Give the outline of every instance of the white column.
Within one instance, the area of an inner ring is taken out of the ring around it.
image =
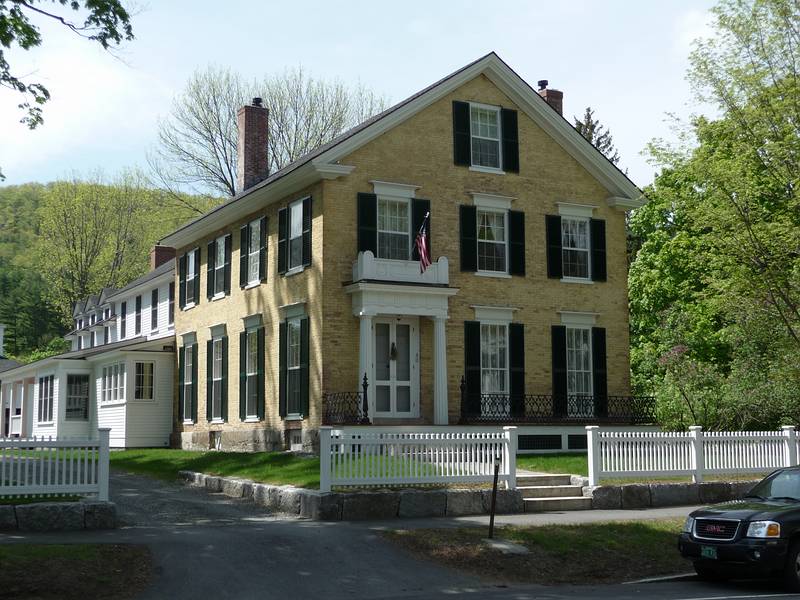
[[[448,401],[447,378],[447,363],[446,340],[445,326],[446,318],[438,316],[434,318],[434,424],[439,425],[448,425]]]
[[[369,417],[372,422],[375,404],[374,389],[374,374],[372,369],[373,351],[372,315],[359,314],[360,323],[359,362],[359,371],[355,389],[357,391],[361,391],[363,379],[366,372],[368,379],[368,391]]]
[[[599,426],[586,426],[588,459],[588,474],[590,486],[599,486],[601,461],[599,442]]]

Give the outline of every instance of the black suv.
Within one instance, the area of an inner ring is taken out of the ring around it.
[[[683,556],[692,560],[697,574],[704,578],[721,579],[735,575],[782,575],[791,590],[800,591],[800,466],[775,471],[756,485],[743,499],[714,505],[692,512],[687,518],[678,542],[678,548]]]

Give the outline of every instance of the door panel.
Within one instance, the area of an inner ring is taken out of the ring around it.
[[[413,417],[418,415],[419,408],[418,393],[418,338],[416,321],[409,319],[386,319],[376,321],[374,325],[375,347],[375,361],[374,365],[375,381],[375,411],[382,416]]]

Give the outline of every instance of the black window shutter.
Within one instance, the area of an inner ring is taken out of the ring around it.
[[[247,384],[246,377],[247,343],[247,331],[240,332],[239,365],[239,418],[243,423],[246,419]]]
[[[465,321],[464,328],[465,372],[466,398],[462,399],[462,416],[479,416],[481,411],[481,370],[480,323],[476,321]]]
[[[557,215],[546,215],[546,222],[547,265],[547,274],[549,278],[556,278],[560,279],[562,276],[562,250],[561,217]]]
[[[470,116],[470,111],[469,102],[453,101],[453,135],[454,157],[454,165],[470,166],[471,161]]]
[[[591,275],[593,281],[606,281],[607,277],[606,256],[606,245],[605,224],[605,220],[590,219],[590,226],[591,262]]]
[[[503,171],[519,173],[519,154],[518,131],[518,124],[517,111],[510,109],[501,109],[501,124],[502,146]]]
[[[521,417],[525,415],[525,402],[524,398],[525,388],[525,359],[524,328],[523,324],[517,323],[511,323],[509,326],[509,353],[510,399],[512,416]]]
[[[206,421],[210,423],[213,417],[212,411],[213,400],[213,340],[207,340],[207,362],[206,395]]]
[[[430,213],[430,200],[420,199],[412,199],[412,237],[411,241],[412,245],[412,260],[419,260],[419,254],[415,245],[416,236],[425,219],[426,214]],[[428,253],[433,263],[433,255],[431,247],[431,234],[430,225],[431,219],[429,215],[426,227],[426,236]]]
[[[257,394],[257,415],[260,420],[265,419],[265,327],[260,327],[257,331]]]
[[[357,218],[358,240],[358,252],[370,251],[377,257],[377,197],[375,194],[363,193],[357,193]]]
[[[278,220],[279,224],[278,239],[278,273],[283,274],[287,272],[288,254],[288,208],[283,208],[278,211]]]
[[[223,336],[221,340],[222,344],[221,387],[221,414],[223,421],[227,422],[228,418],[228,358],[229,354],[228,349],[228,336]]]
[[[194,280],[194,294],[195,302],[199,304],[200,292],[200,269],[201,251],[199,247],[195,251],[195,264],[196,266]]]
[[[207,298],[210,299],[215,295],[215,278],[216,256],[216,241],[211,241],[207,247]]]
[[[592,327],[592,356],[593,388],[595,404],[595,414],[599,417],[605,417],[607,414],[607,399],[608,395],[607,388],[607,368],[606,345],[606,329],[598,327]]]
[[[477,214],[476,207],[471,205],[460,205],[460,254],[461,270],[474,272],[477,271]]]
[[[196,423],[198,419],[198,386],[199,382],[198,373],[198,344],[196,343],[191,346],[192,358],[192,392],[191,405],[192,413],[191,417],[192,421]]]
[[[509,273],[512,275],[525,275],[525,214],[521,211],[508,211],[509,239]]]
[[[183,309],[185,305],[186,289],[186,273],[187,265],[186,267],[187,255],[185,254],[180,256],[179,261],[179,294],[178,303],[180,308]]]
[[[287,323],[284,321],[279,324],[279,415],[284,418],[287,413]]]
[[[312,261],[312,198],[309,197],[303,200],[302,212],[303,216],[302,247],[302,264],[305,266],[310,266]]]
[[[240,251],[239,282],[240,288],[244,288],[247,284],[248,280],[248,264],[249,242],[249,225],[246,225],[240,228]]]
[[[178,405],[179,403],[178,410],[179,419],[181,422],[185,419],[184,410],[184,385],[185,363],[185,356],[186,346],[180,348],[178,353],[179,357],[178,382],[179,386]]]
[[[308,417],[309,411],[309,345],[310,319],[306,317],[300,320],[300,412],[304,417]]]
[[[552,388],[554,417],[563,417],[567,415],[567,375],[566,352],[566,326],[551,326],[552,377]]]
[[[268,221],[266,217],[262,217],[259,222],[260,233],[259,264],[259,280],[263,282],[267,277],[267,227]]]
[[[227,234],[224,239],[224,254],[225,258],[224,269],[224,293],[229,296],[231,289],[231,273],[232,251],[232,234]]]

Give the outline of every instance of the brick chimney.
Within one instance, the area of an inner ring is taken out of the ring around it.
[[[563,115],[563,92],[553,89],[548,89],[548,80],[540,80],[538,82],[539,88],[538,93],[549,105],[561,115]]]
[[[237,146],[238,156],[237,185],[237,194],[242,192],[267,178],[269,173],[268,152],[268,120],[269,110],[262,106],[262,98],[253,98],[252,104],[241,107],[237,112],[238,142]]]
[[[151,271],[168,261],[176,257],[176,252],[175,248],[158,245],[155,245],[150,252],[150,269]]]

